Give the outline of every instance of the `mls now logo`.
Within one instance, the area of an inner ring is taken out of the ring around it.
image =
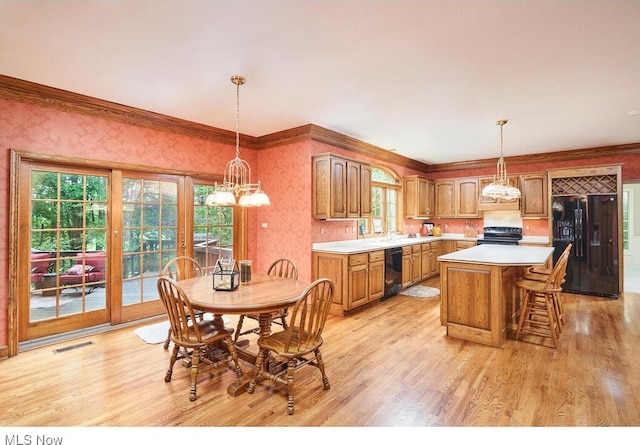
[[[62,445],[63,441],[62,437],[55,437],[44,435],[22,435],[24,436],[16,435],[6,435],[5,438],[5,445]]]

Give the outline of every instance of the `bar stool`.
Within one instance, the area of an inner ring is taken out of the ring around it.
[[[563,315],[560,311],[559,294],[562,290],[561,286],[565,275],[568,256],[563,253],[544,282],[523,278],[516,282],[517,287],[524,291],[524,295],[515,339],[519,339],[521,333],[551,338],[553,343],[553,347],[557,348],[559,336],[561,332],[561,320]]]
[[[528,268],[528,269],[524,276],[524,279],[545,282],[553,271],[552,269],[533,266]],[[561,325],[564,324],[564,310],[560,296],[558,293],[553,300],[555,310],[558,316]],[[556,262],[565,261],[565,273],[566,271],[566,264],[572,248],[572,243],[569,243]],[[561,284],[564,283],[564,273]]]

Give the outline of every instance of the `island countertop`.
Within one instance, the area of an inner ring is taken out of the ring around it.
[[[484,244],[443,255],[437,257],[439,261],[476,264],[494,265],[503,266],[521,266],[544,265],[555,248],[551,247]]]

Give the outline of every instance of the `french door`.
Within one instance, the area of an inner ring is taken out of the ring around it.
[[[19,194],[18,265],[19,278],[17,285],[19,300],[18,320],[19,340],[27,340],[102,324],[109,321],[109,260],[110,254],[109,231],[109,202],[110,172],[98,169],[68,168],[54,167],[24,161],[21,165]]]
[[[119,261],[114,261],[113,280],[113,292],[116,297],[112,298],[111,323],[115,324],[160,314],[164,310],[158,295],[156,284],[164,266],[172,258],[185,254],[186,239],[185,204],[185,179],[181,176],[113,171],[113,228],[112,235],[113,249]]]
[[[192,218],[185,216],[193,213],[192,208],[187,209],[185,195],[192,196],[193,192],[185,193],[185,176],[130,172],[43,164],[25,161],[20,164],[18,244],[19,248],[18,275],[18,341],[25,341],[104,324],[117,324],[164,313],[157,294],[156,281],[165,264],[174,256],[187,254],[187,239],[193,240]]]
[[[165,264],[175,256],[188,255],[197,259],[207,271],[213,269],[218,258],[246,255],[246,238],[241,236],[245,212],[231,207],[210,207],[205,204],[207,196],[213,189],[211,180],[195,180],[190,176],[132,171],[116,169],[53,164],[21,158],[14,166],[19,175],[11,194],[17,197],[12,207],[18,217],[11,235],[15,261],[16,278],[14,288],[17,295],[16,313],[12,344],[105,324],[113,325],[164,313],[164,309],[158,297],[156,284]]]

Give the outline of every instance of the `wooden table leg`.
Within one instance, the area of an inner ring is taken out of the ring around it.
[[[230,384],[227,389],[228,394],[234,397],[245,392],[246,391],[256,371],[254,367],[248,372],[238,379]],[[272,318],[271,313],[260,313],[259,318],[260,336],[267,336],[271,334],[271,330]],[[270,355],[265,360],[263,365],[266,370],[273,369],[277,364]],[[255,356],[246,351],[243,351],[243,355],[250,355],[254,360],[245,360],[255,364]]]

